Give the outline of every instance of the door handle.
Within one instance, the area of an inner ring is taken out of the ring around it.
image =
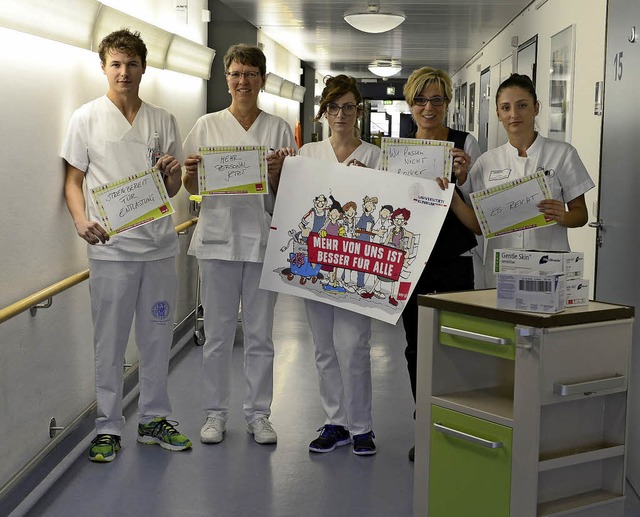
[[[436,422],[433,425],[435,430],[440,432],[480,446],[493,449],[502,448],[504,444],[502,441],[492,441],[448,427]]]
[[[604,228],[603,221],[600,219],[596,220],[598,221],[588,223],[588,226],[592,228],[596,228],[598,230],[603,230]]]
[[[441,333],[462,337],[497,345],[509,345],[511,340],[495,336],[487,335],[446,326],[441,326],[440,329]]]

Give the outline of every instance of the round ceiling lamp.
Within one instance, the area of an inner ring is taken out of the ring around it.
[[[374,74],[380,77],[390,77],[397,74],[402,70],[402,66],[398,61],[390,60],[374,60],[368,67],[369,71]]]
[[[379,4],[369,4],[367,12],[348,13],[344,15],[344,20],[358,30],[369,33],[382,33],[393,29],[400,25],[405,19],[404,15],[398,14],[380,12]]]

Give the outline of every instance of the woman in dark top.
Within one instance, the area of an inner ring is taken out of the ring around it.
[[[452,203],[430,257],[402,315],[406,335],[407,345],[405,352],[414,400],[416,396],[416,371],[418,316],[417,296],[421,294],[467,290],[472,290],[474,286],[473,258],[470,252],[477,244],[474,233],[481,233],[473,211],[463,200],[459,190],[455,187]],[[418,128],[412,137],[420,139],[451,141],[455,143],[452,151],[454,176],[466,174],[481,153],[477,141],[471,134],[449,128],[444,124],[448,107],[452,97],[451,79],[444,71],[423,67],[411,73],[403,89],[404,96],[411,109],[412,117]],[[409,458],[413,461],[413,446],[409,452]],[[455,182],[455,177],[451,177],[451,182]]]

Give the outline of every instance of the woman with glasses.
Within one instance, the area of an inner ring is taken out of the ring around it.
[[[472,250],[477,244],[474,233],[480,234],[480,229],[472,209],[463,200],[460,192],[456,186],[450,208],[428,261],[402,314],[407,343],[405,353],[414,401],[416,397],[416,374],[418,315],[417,295],[422,294],[468,290],[474,289],[474,272]],[[451,78],[444,71],[424,67],[412,72],[404,86],[403,93],[417,128],[412,138],[454,142],[452,153],[454,178],[467,171],[481,154],[477,141],[471,134],[450,128],[445,125],[447,110],[452,98]],[[414,447],[409,450],[409,459],[413,461]]]
[[[310,443],[309,450],[318,453],[330,452],[337,447],[353,443],[353,453],[357,455],[372,455],[376,453],[372,417],[372,390],[370,356],[371,318],[337,307],[310,300],[305,300],[307,316],[313,336],[321,399],[326,416],[325,424],[319,429],[320,435]],[[331,131],[330,137],[323,141],[305,144],[300,150],[300,155],[333,162],[377,168],[380,157],[380,148],[359,139],[355,127],[358,114],[361,110],[362,97],[355,80],[345,74],[326,78],[316,119],[326,118]]]
[[[258,107],[258,96],[265,83],[266,61],[264,54],[257,46],[239,44],[229,48],[223,60],[231,103],[228,109],[205,115],[198,120],[184,142],[184,150],[186,154],[184,184],[189,193],[198,193],[198,165],[201,159],[197,152],[201,146],[265,146],[279,151],[267,155],[270,194],[264,195],[203,196],[197,227],[188,252],[197,257],[201,279],[201,290],[206,340],[203,349],[203,407],[207,415],[200,434],[202,443],[220,443],[224,437],[228,415],[231,360],[240,302],[243,308],[244,354],[244,367],[247,389],[243,406],[249,432],[258,444],[276,443],[277,435],[269,420],[273,393],[273,365],[274,353],[272,330],[276,296],[272,292],[258,289],[270,225],[272,208],[284,157],[295,152],[294,136],[289,124],[279,117],[266,113]]]
[[[540,107],[533,83],[527,75],[513,74],[499,86],[496,96],[497,116],[508,134],[508,143],[483,154],[468,174],[465,170],[456,180],[465,194],[500,185],[543,170],[548,178],[547,182],[551,190],[552,199],[541,201],[538,205],[539,211],[556,224],[533,230],[516,232],[490,239],[486,244],[484,273],[486,287],[495,286],[495,275],[493,271],[493,250],[501,248],[552,250],[570,250],[566,229],[585,226],[588,216],[584,194],[595,186],[575,148],[567,143],[545,138],[538,134],[535,127],[535,119],[539,112]]]

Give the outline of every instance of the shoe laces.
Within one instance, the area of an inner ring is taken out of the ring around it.
[[[325,438],[333,437],[338,434],[340,428],[344,429],[344,427],[331,424],[326,424],[323,426],[316,430],[321,433],[320,437]]]
[[[267,431],[274,431],[272,426],[269,420],[265,417],[261,417],[261,418],[256,419],[252,424],[254,427],[258,432]]]
[[[164,419],[151,422],[145,426],[148,428],[151,427],[149,430],[152,436],[161,436],[165,434],[172,436],[181,434],[175,429],[174,425],[178,425],[178,421],[171,421]]]
[[[223,422],[220,418],[210,417],[206,419],[205,429],[207,430],[209,429],[213,429],[217,431],[221,431]]]
[[[119,439],[116,435],[102,434],[97,436],[92,440],[91,445],[107,445],[111,446],[119,443]]]

